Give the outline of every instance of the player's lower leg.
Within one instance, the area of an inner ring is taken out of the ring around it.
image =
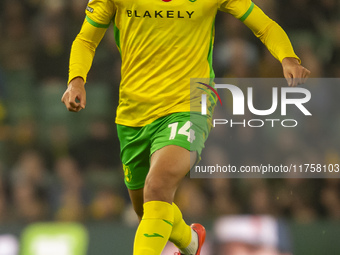
[[[150,169],[145,181],[144,192],[144,213],[136,234],[134,246],[134,255],[160,255],[172,232],[173,227],[175,210],[172,204],[175,192],[181,180],[190,169],[190,152],[183,148],[172,145],[161,148],[152,154],[150,165]],[[185,229],[187,233],[183,246],[190,245],[193,234],[189,233],[187,226],[183,220],[179,210],[180,216],[178,220],[179,226]]]
[[[172,242],[179,248],[180,253],[176,253],[179,254],[190,255],[195,254],[199,255],[202,246],[205,238],[205,232],[204,227],[198,224],[194,224],[190,226],[185,223],[182,216],[181,212],[175,203],[173,203],[174,215],[174,222],[172,232],[169,239]]]
[[[137,230],[134,243],[134,255],[160,255],[166,244],[170,236],[172,229],[174,218],[173,210],[172,205],[166,202],[160,201],[149,201],[144,204],[144,214],[142,219]]]

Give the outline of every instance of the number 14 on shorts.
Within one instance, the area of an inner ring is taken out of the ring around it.
[[[170,128],[170,135],[169,140],[171,140],[175,139],[176,135],[179,134],[187,136],[187,140],[191,143],[195,140],[195,132],[194,130],[190,128],[193,124],[189,121],[187,121],[183,126],[178,129],[178,122],[175,122],[168,125],[168,128]]]

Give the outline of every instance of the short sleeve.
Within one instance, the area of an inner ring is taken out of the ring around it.
[[[96,27],[103,28],[107,28],[110,24],[114,16],[116,11],[116,7],[112,0],[90,0],[86,8],[86,20],[92,25]]]
[[[233,15],[234,17],[243,21],[248,17],[254,7],[254,3],[250,0],[218,0],[218,9],[221,11],[229,13]]]

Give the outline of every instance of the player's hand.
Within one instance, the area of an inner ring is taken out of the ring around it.
[[[305,83],[310,74],[310,71],[304,67],[300,65],[298,59],[290,57],[289,57],[282,59],[282,64],[284,76],[288,82],[288,86],[294,87],[301,84]]]
[[[68,87],[63,95],[61,100],[66,106],[69,111],[74,112],[79,112],[80,110],[85,108],[86,102],[86,92],[84,86],[85,84],[83,79],[79,77],[75,77],[69,84]],[[75,101],[78,100],[79,102]]]

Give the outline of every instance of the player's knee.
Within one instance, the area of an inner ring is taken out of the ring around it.
[[[162,180],[159,180],[155,178],[147,178],[145,184],[144,190],[144,194],[158,194],[163,192],[163,187]]]
[[[145,201],[150,201],[154,200],[163,201],[171,201],[173,197],[174,189],[174,187],[172,187],[171,183],[168,182],[168,183],[164,180],[160,178],[161,179],[153,178],[147,178],[145,184],[144,191],[144,195]]]

